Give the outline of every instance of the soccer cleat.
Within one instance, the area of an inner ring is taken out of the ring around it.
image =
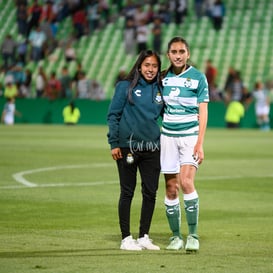
[[[143,249],[152,250],[160,250],[160,247],[156,245],[153,244],[152,241],[146,233],[144,236],[144,237],[139,238],[137,241],[138,245]]]
[[[170,244],[165,248],[168,250],[179,250],[183,248],[184,246],[183,240],[177,236],[174,236],[170,238]]]
[[[190,253],[197,252],[199,249],[199,243],[198,239],[194,237],[191,235],[190,234],[187,238],[186,246],[185,247],[186,253]]]
[[[141,251],[142,249],[142,247],[138,245],[137,241],[133,239],[131,235],[129,236],[128,236],[121,241],[121,244],[120,249],[122,250],[137,251]]]

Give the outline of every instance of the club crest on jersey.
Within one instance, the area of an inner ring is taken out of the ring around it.
[[[169,95],[171,98],[176,97],[180,94],[180,89],[177,87],[172,87],[170,92]]]
[[[162,101],[162,97],[160,92],[157,92],[157,94],[155,98],[155,102],[159,104],[160,104],[164,101]]]
[[[184,82],[184,86],[188,88],[192,86],[192,82],[190,78],[187,78]]]
[[[141,96],[141,90],[138,89],[134,91],[135,95],[139,97]]]

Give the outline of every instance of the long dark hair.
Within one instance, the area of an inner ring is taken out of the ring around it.
[[[169,42],[167,48],[167,53],[169,52],[172,45],[174,43],[180,42],[184,44],[186,47],[189,53],[190,51],[190,50],[188,42],[183,37],[175,36],[177,37],[173,37]],[[170,70],[172,69],[172,65],[170,65],[169,68],[163,71],[162,72],[162,77],[165,77]]]
[[[141,66],[141,65],[147,57],[155,56],[157,60],[158,64],[158,71],[157,75],[154,80],[155,81],[157,82],[160,87],[162,85],[161,80],[160,74],[161,68],[161,60],[157,52],[150,50],[143,50],[139,55],[134,65],[128,74],[125,78],[125,80],[130,81],[130,85],[128,91],[128,99],[131,104],[133,104],[132,95],[132,91],[133,89],[137,84],[141,76],[140,70]]]

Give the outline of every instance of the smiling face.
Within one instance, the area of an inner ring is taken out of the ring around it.
[[[186,67],[187,62],[190,56],[189,50],[188,49],[186,45],[182,42],[175,42],[171,44],[169,49],[167,55],[173,67],[174,72],[177,74],[181,73]]]
[[[142,63],[140,69],[141,74],[147,82],[150,82],[154,80],[157,75],[157,74],[159,70],[159,65],[157,59],[153,54],[152,56],[146,57]]]

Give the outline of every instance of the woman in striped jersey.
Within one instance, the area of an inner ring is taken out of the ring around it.
[[[204,159],[203,143],[207,124],[207,103],[209,102],[208,85],[205,75],[192,66],[188,64],[190,53],[187,41],[181,37],[175,37],[169,41],[167,55],[170,62],[170,66],[167,70],[162,72],[163,79],[162,81],[163,87],[164,113],[162,125],[161,146],[161,172],[164,174],[166,183],[166,194],[165,199],[166,215],[173,235],[170,239],[170,243],[166,248],[170,250],[178,250],[184,248],[184,244],[181,231],[181,214],[179,196],[179,189],[181,189],[183,194],[185,213],[188,225],[188,234],[185,247],[186,252],[195,252],[199,250],[199,243],[197,231],[198,224],[199,204],[199,200],[197,192],[194,185],[194,180],[197,169]]]

